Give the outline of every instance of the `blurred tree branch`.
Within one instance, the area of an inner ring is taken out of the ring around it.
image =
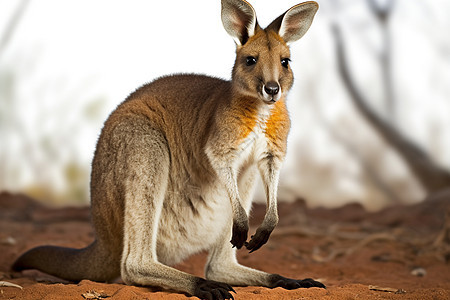
[[[367,0],[369,6],[372,12],[378,21],[382,29],[382,35],[383,43],[382,52],[380,56],[380,61],[382,72],[383,85],[385,90],[385,110],[391,121],[395,124],[397,116],[395,99],[394,94],[394,81],[392,75],[392,37],[389,28],[391,17],[396,0],[387,0],[384,6],[380,5],[376,0]]]
[[[22,0],[18,6],[16,8],[12,16],[9,20],[5,27],[5,29],[1,36],[0,41],[0,60],[2,54],[6,48],[15,32],[17,28],[18,24],[19,24],[30,1],[28,0]]]
[[[329,132],[332,138],[336,140],[345,150],[348,153],[354,157],[356,157],[364,171],[364,177],[367,182],[375,189],[379,190],[386,197],[391,201],[396,203],[400,202],[400,199],[395,192],[385,181],[379,174],[374,166],[375,164],[371,163],[357,147],[347,139],[345,135],[343,134],[333,126],[327,122],[325,117],[322,112],[319,106],[318,108],[319,102],[313,102],[313,104],[316,108],[318,120]]]
[[[367,0],[369,6],[372,11],[379,21],[380,22],[386,24],[389,19],[394,7],[396,1],[394,0],[390,0],[385,3],[384,7],[377,2],[377,0]]]
[[[450,186],[450,172],[435,164],[429,156],[417,145],[411,141],[390,124],[381,117],[369,106],[367,98],[359,91],[354,81],[352,80],[344,49],[342,33],[335,21],[332,25],[332,29],[337,55],[338,71],[354,105],[362,115],[373,127],[387,143],[395,149],[403,159],[413,174],[419,181],[429,194]],[[392,1],[386,7],[382,9],[378,7],[374,0],[367,0],[370,6],[379,20],[385,23],[390,14],[393,6]],[[387,61],[385,57],[382,61],[384,73],[388,72],[390,75],[390,58],[389,51],[385,51],[385,56],[389,56]],[[383,80],[390,82],[384,87],[392,90],[392,78],[389,76]]]

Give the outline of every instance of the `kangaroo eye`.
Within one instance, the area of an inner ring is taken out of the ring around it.
[[[285,58],[281,60],[281,64],[284,68],[288,68],[289,64],[290,61],[292,61],[288,58]]]
[[[251,66],[256,64],[257,60],[256,58],[252,56],[248,56],[246,59],[246,64],[247,66]]]

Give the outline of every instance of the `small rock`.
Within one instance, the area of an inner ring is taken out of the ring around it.
[[[0,244],[7,245],[16,245],[17,242],[16,241],[13,237],[9,236],[10,237],[5,238],[0,241]]]
[[[411,274],[415,276],[422,277],[426,275],[427,273],[425,269],[421,267],[420,267],[413,269],[411,272]]]

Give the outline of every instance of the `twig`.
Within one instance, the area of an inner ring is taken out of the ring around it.
[[[433,247],[438,248],[444,246],[449,247],[450,245],[450,205],[447,209],[444,224],[441,230],[436,238],[433,243]]]
[[[317,247],[314,248],[312,257],[315,261],[320,262],[328,262],[340,256],[347,256],[352,254],[369,244],[375,241],[386,240],[393,241],[397,239],[394,234],[388,233],[376,233],[365,237],[365,238],[360,241],[355,245],[349,248],[343,249],[334,249],[326,256],[321,256],[319,253],[319,248]]]
[[[19,285],[12,283],[4,281],[0,281],[0,286],[3,287],[13,287],[21,289],[22,289],[24,288]]]
[[[388,293],[402,294],[406,293],[406,291],[402,289],[398,289],[386,287],[382,287],[371,285],[370,284],[369,289],[375,291],[390,292]]]

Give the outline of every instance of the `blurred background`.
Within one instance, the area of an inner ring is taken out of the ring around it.
[[[296,80],[288,101],[292,122],[287,157],[280,181],[279,201],[305,199],[310,206],[336,207],[349,202],[359,202],[372,211],[395,203],[413,203],[423,200],[425,196],[450,184],[450,37],[450,2],[446,0],[319,0],[320,9],[311,28],[303,39],[292,45],[292,66]],[[229,79],[234,61],[235,44],[222,27],[219,0],[166,1],[56,0],[0,0],[0,191],[23,192],[48,204],[61,205],[85,204],[89,202],[88,193],[90,166],[96,142],[104,121],[112,110],[138,87],[162,75],[181,72],[203,73]],[[297,0],[252,0],[262,28],[290,7],[297,4]],[[257,200],[264,199],[263,192],[257,192]]]

